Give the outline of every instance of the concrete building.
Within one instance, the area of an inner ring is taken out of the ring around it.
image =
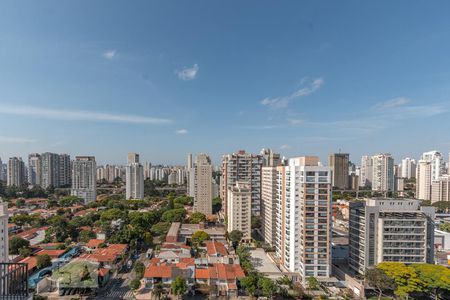
[[[271,167],[281,165],[281,158],[279,153],[276,153],[274,152],[270,149],[262,149],[260,153],[260,154],[262,158],[262,166],[264,167],[273,166]]]
[[[71,180],[71,167],[70,156],[66,154],[59,154],[47,152],[41,154],[41,185],[43,188],[56,187],[66,187],[70,186]]]
[[[7,179],[7,165],[2,162],[1,158],[0,157],[0,181],[5,181],[6,183]]]
[[[431,202],[433,203],[441,201],[450,201],[450,175],[442,175],[438,180],[434,180],[432,183],[431,190]]]
[[[311,276],[321,279],[330,277],[331,271],[331,196],[332,171],[330,167],[321,166],[318,157],[313,156],[290,158],[286,166],[277,167],[277,205],[276,228],[276,239],[275,243],[276,255],[282,268],[290,272],[299,273],[300,279],[304,282]]]
[[[191,169],[191,176],[193,176],[194,186],[194,199],[193,212],[200,212],[206,215],[212,214],[212,200],[213,196],[212,194],[213,190],[212,183],[212,173],[213,169],[209,155],[204,154],[197,155],[195,163]]]
[[[409,179],[416,176],[416,162],[415,160],[408,157],[403,159],[402,158],[401,167],[401,177]]]
[[[72,184],[71,195],[79,197],[83,199],[85,204],[96,201],[96,166],[95,157],[91,156],[76,156],[73,163],[72,174]]]
[[[9,262],[9,257],[8,259],[9,251],[9,246],[8,225],[8,217],[9,219],[8,210],[8,203],[6,202],[2,202],[1,197],[0,200],[0,263]]]
[[[370,188],[372,185],[372,181],[373,171],[372,166],[373,168],[372,160],[372,156],[362,156],[361,163],[359,178],[360,178],[360,186],[363,187]]]
[[[328,164],[331,168],[333,173],[332,174],[332,187],[339,189],[344,190],[349,188],[349,154],[343,153],[333,153],[335,154],[330,154],[328,160]]]
[[[70,187],[72,181],[71,177],[72,173],[71,168],[71,164],[70,155],[66,154],[59,154],[59,173],[58,171],[59,178],[58,187]]]
[[[188,196],[193,197],[195,196],[194,192],[195,190],[195,186],[193,164],[193,160],[192,155],[190,152],[187,157],[186,173],[187,177],[187,192]]]
[[[261,232],[265,242],[273,246],[275,244],[276,236],[276,218],[277,196],[277,167],[275,166],[262,167],[262,188],[261,215],[261,224],[262,222]]]
[[[251,185],[247,182],[236,182],[235,186],[229,187],[227,195],[228,218],[227,223],[227,231],[230,232],[234,230],[237,230],[243,233],[243,241],[251,241],[251,208],[252,200]]]
[[[26,174],[25,165],[21,158],[19,157],[13,157],[9,159],[7,169],[8,167],[7,174],[7,185],[10,186],[14,186],[19,187],[25,184],[26,182]]]
[[[357,273],[364,274],[367,269],[373,267],[382,262],[425,263],[434,263],[434,220],[435,208],[420,206],[420,200],[368,199],[364,202],[350,202],[349,239],[349,267]]]
[[[222,159],[221,197],[221,199],[228,199],[228,192],[230,187],[234,187],[237,182],[246,182],[250,184],[250,186],[252,197],[252,216],[260,216],[261,194],[261,170],[263,162],[263,159],[261,155],[256,155],[247,153],[243,150],[241,150],[236,153],[224,155]],[[224,200],[224,210],[226,216],[227,214],[227,202]]]
[[[144,199],[144,181],[143,166],[139,162],[139,154],[133,153],[128,153],[127,160],[128,164],[126,167],[126,199]]]
[[[394,191],[394,160],[390,154],[377,154],[372,157],[372,190],[374,191],[383,192]]]
[[[431,181],[436,180],[441,176],[445,174],[445,162],[443,158],[443,156],[440,152],[433,150],[435,151],[431,151],[423,153],[421,159],[425,161],[430,162],[431,166]]]
[[[36,153],[32,153],[34,154],[29,154],[28,159],[28,183],[33,186],[42,184],[41,183],[41,161],[40,154]]]
[[[419,160],[417,165],[416,172],[416,198],[423,200],[431,200],[432,175],[432,162],[424,160]]]

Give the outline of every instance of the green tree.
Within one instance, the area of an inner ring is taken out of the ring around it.
[[[163,291],[163,287],[161,283],[159,282],[156,284],[155,284],[152,292],[155,297],[155,298],[159,300],[160,299],[162,295],[164,290]]]
[[[257,216],[252,216],[251,219],[251,228],[254,229],[260,228],[262,223],[261,217]]]
[[[383,270],[386,274],[388,276],[394,280],[396,285],[396,288],[394,292],[396,296],[401,297],[408,297],[410,293],[423,291],[422,290],[421,282],[417,274],[414,269],[402,263],[394,262],[383,262],[378,265],[377,268]]]
[[[450,234],[450,222],[443,222],[445,223],[441,223],[439,226],[439,229],[443,231],[449,232]]]
[[[200,212],[194,212],[190,217],[190,223],[194,224],[198,224],[206,221],[206,215]]]
[[[129,284],[129,288],[133,290],[135,290],[139,289],[140,285],[141,285],[141,281],[138,279],[136,278],[132,280]]]
[[[22,238],[15,236],[13,236],[9,241],[9,253],[12,254],[19,254],[19,249],[24,248],[29,248],[30,244],[30,242]]]
[[[222,201],[220,197],[215,197],[217,198],[213,198],[212,203],[212,212],[215,214],[219,212],[222,208]]]
[[[79,235],[79,241],[86,243],[91,239],[94,239],[96,236],[97,235],[93,232],[89,230],[82,230]]]
[[[197,247],[201,246],[203,243],[205,241],[210,239],[210,236],[205,232],[200,230],[196,232],[192,235],[191,241],[194,246]]]
[[[278,287],[276,283],[275,283],[270,279],[265,277],[261,277],[258,281],[258,286],[259,288],[262,292],[264,296],[269,297],[269,299],[272,299],[273,295],[278,291]]]
[[[171,287],[171,289],[173,294],[179,297],[186,293],[187,289],[187,285],[184,279],[180,276],[179,276],[172,282]]]
[[[312,277],[308,277],[307,281],[308,285],[308,289],[313,290],[318,290],[320,286],[320,283],[319,282],[315,277],[311,276]]]
[[[167,211],[163,213],[162,217],[162,221],[169,222],[182,222],[184,219],[186,215],[186,210],[183,208],[180,208],[176,209],[172,209]]]
[[[145,266],[142,262],[138,261],[135,263],[134,270],[138,279],[142,279],[145,271]]]
[[[52,265],[51,259],[49,255],[48,254],[44,254],[42,255],[38,255],[36,259],[37,260],[36,265],[37,263],[37,268],[40,269],[47,267]]]
[[[256,272],[251,272],[245,277],[240,280],[241,285],[245,291],[249,294],[249,296],[253,298],[255,295],[258,288],[258,282],[260,277],[258,273]]]
[[[171,225],[169,222],[160,222],[156,224],[154,224],[151,228],[151,232],[158,236],[164,235],[167,234],[168,231]]]
[[[63,196],[59,201],[59,205],[63,207],[69,207],[77,204],[81,204],[83,203],[83,199],[76,196]]]
[[[31,254],[31,249],[28,247],[23,247],[19,249],[19,255],[24,258],[30,256]]]
[[[417,273],[419,278],[422,282],[427,292],[435,295],[435,299],[439,299],[441,292],[445,290],[450,291],[450,269],[447,268],[441,265],[427,264],[413,264],[409,266]]]
[[[375,268],[371,269],[368,269],[365,275],[365,278],[367,282],[371,287],[375,288],[378,292],[378,299],[381,299],[383,292],[390,290],[394,291],[396,289],[396,285],[394,280],[387,275],[386,274],[383,270]]]
[[[237,247],[241,240],[243,236],[243,233],[241,231],[237,230],[232,230],[228,235],[229,240],[231,241],[234,248],[235,249],[237,249]]]

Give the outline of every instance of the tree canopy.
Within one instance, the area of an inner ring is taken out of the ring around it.
[[[393,279],[396,285],[396,289],[394,290],[394,294],[399,297],[406,297],[411,293],[418,292],[422,291],[421,281],[419,277],[412,267],[406,266],[405,264],[396,262],[383,262],[378,265],[377,268],[385,272],[386,275]]]
[[[198,224],[206,221],[206,215],[200,212],[196,212],[192,214],[189,219],[191,224]]]
[[[24,248],[29,248],[30,244],[30,242],[22,238],[15,236],[13,236],[9,241],[9,253],[12,254],[19,254],[19,249]]]
[[[196,232],[192,235],[192,236],[191,240],[192,244],[198,247],[199,246],[203,244],[203,242],[210,239],[210,236],[205,232],[200,230]]]

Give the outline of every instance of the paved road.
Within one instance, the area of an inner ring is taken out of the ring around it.
[[[111,280],[107,287],[100,292],[98,296],[99,299],[105,299],[109,300],[116,299],[135,299],[135,298],[131,290],[129,289],[127,280],[125,280],[122,278],[116,278]]]

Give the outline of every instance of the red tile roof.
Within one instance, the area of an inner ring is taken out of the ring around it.
[[[97,239],[92,239],[87,242],[85,246],[89,248],[96,248],[101,244],[105,242],[105,240]]]
[[[218,256],[219,253],[220,255],[221,256],[225,256],[229,253],[228,252],[223,243],[215,241],[205,241],[206,246],[207,250],[207,254],[213,256]]]
[[[57,258],[64,254],[67,251],[63,250],[49,250],[45,249],[36,253],[36,255],[42,255],[46,254],[50,256],[52,258]]]
[[[214,264],[206,269],[196,269],[196,278],[203,279],[211,279],[230,280],[234,280],[245,277],[245,275],[242,269],[239,265],[235,264],[225,264],[219,263],[221,264]]]

